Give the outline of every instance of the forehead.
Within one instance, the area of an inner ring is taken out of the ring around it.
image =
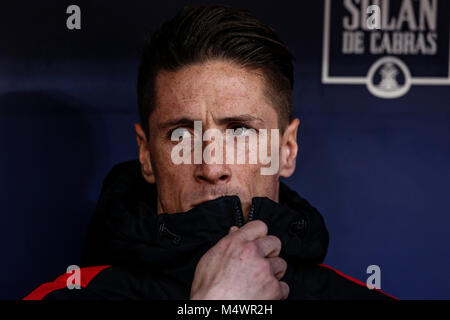
[[[260,117],[265,115],[270,117],[277,116],[266,95],[266,84],[262,72],[247,69],[227,61],[217,60],[188,66],[174,72],[163,71],[158,74],[155,85],[156,98],[155,103],[155,109],[151,117],[158,121],[162,121],[182,115],[194,118],[203,119],[208,113],[215,117],[223,117],[240,114],[252,114]]]

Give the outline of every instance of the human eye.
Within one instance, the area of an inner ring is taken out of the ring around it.
[[[186,138],[190,138],[191,136],[190,132],[187,128],[181,127],[176,127],[178,128],[174,128],[168,131],[167,136],[168,139],[174,141],[178,141],[183,140]]]
[[[243,124],[235,124],[231,126],[230,129],[234,130],[232,134],[236,136],[247,135],[251,133],[254,132],[254,129],[247,125]]]

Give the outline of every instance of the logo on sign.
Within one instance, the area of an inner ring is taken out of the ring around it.
[[[325,0],[323,44],[322,84],[365,85],[370,93],[379,98],[392,99],[405,95],[413,85],[450,85],[450,74],[449,15],[450,7],[448,1],[430,0]]]

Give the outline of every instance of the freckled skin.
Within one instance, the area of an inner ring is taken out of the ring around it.
[[[299,122],[296,118],[286,129],[283,136],[280,132],[280,169],[276,175],[261,175],[260,168],[269,165],[254,164],[231,164],[195,164],[174,164],[171,159],[172,148],[178,143],[170,140],[167,129],[162,130],[158,127],[167,121],[183,116],[202,121],[203,131],[213,128],[218,129],[225,133],[226,125],[218,123],[217,119],[245,114],[249,114],[263,120],[255,123],[254,129],[279,129],[277,113],[265,93],[265,81],[260,71],[245,69],[229,61],[215,60],[203,63],[191,65],[174,72],[161,71],[156,78],[156,103],[155,108],[149,119],[150,132],[148,142],[139,124],[135,124],[143,176],[150,183],[156,182],[158,191],[158,213],[166,212],[171,213],[187,211],[200,202],[226,195],[238,195],[241,200],[245,219],[247,219],[252,197],[265,196],[278,202],[279,182],[280,176],[289,177],[295,169],[295,161],[297,153],[296,135]]]

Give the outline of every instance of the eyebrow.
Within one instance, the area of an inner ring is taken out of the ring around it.
[[[236,122],[241,123],[247,123],[258,122],[262,124],[265,124],[265,121],[262,119],[258,117],[248,114],[243,114],[243,115],[227,117],[218,119],[217,121],[219,124],[223,124]]]
[[[247,123],[258,122],[265,125],[265,121],[262,119],[249,114],[240,115],[227,117],[217,119],[217,123],[222,125],[229,123]],[[200,120],[187,117],[181,117],[175,119],[169,120],[163,123],[158,126],[162,130],[173,127],[178,126],[192,127],[195,120],[196,121],[202,121]]]
[[[171,127],[180,126],[187,126],[185,127],[193,126],[193,122],[196,120],[191,118],[185,117],[180,117],[182,118],[178,118],[167,121],[159,125],[158,127],[163,130]]]

